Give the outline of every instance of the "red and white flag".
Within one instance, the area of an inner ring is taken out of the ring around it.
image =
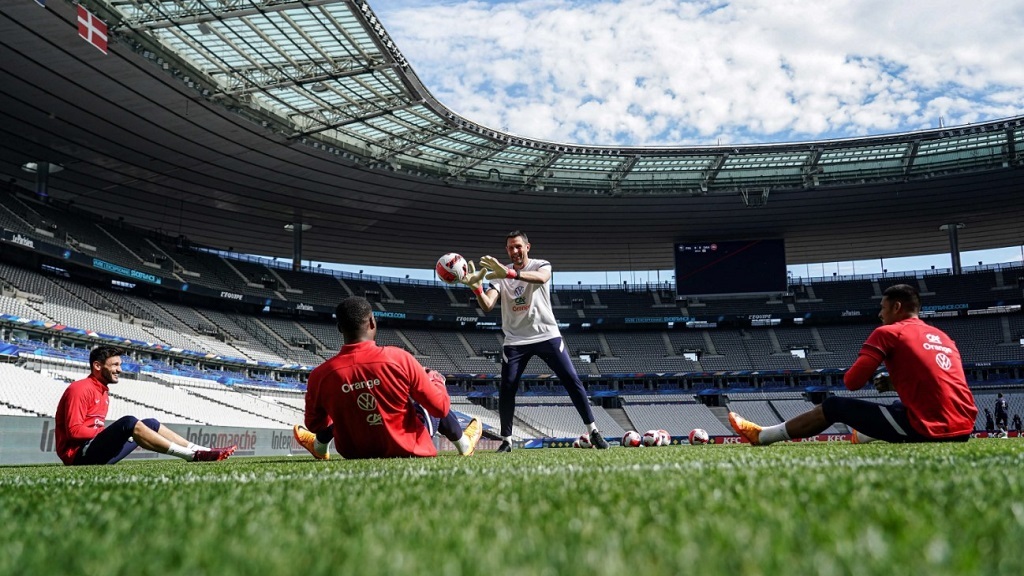
[[[77,5],[78,19],[78,32],[81,37],[107,55],[107,46],[108,40],[107,36],[108,30],[107,25],[97,17],[85,9],[82,5]]]

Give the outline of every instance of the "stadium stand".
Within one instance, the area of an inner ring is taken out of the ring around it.
[[[325,360],[324,353],[328,357],[333,355],[332,351],[324,347],[306,328],[292,320],[268,316],[253,319],[237,316],[235,322],[258,322],[265,330],[262,336],[256,329],[248,331],[253,337],[267,342],[269,348],[282,358],[294,358],[300,360],[302,364],[313,365],[317,364]],[[335,326],[329,327],[337,332]]]
[[[471,417],[479,418],[482,423],[487,427],[497,430],[500,428],[500,420],[497,413],[476,404],[471,403],[469,399],[464,396],[453,396],[451,406],[453,410]],[[512,436],[513,440],[520,441],[527,437],[523,435],[523,430],[522,426],[514,426]]]
[[[574,406],[566,404],[567,396],[540,396],[520,395],[517,399],[516,417],[550,438],[573,438],[585,432],[585,428]],[[621,437],[625,430],[600,406],[592,406],[596,425],[606,437]]]
[[[456,301],[456,294],[463,295],[467,294],[468,290],[450,290],[443,288],[424,286],[396,282],[381,285],[387,297],[382,302],[387,309],[401,309],[408,312],[431,313],[452,309]],[[469,308],[468,305],[463,304],[455,310],[463,309],[470,315],[476,315],[475,308]]]
[[[769,402],[776,413],[785,421],[797,416],[813,408],[813,404],[805,400],[797,399],[774,399]],[[836,424],[828,427],[823,433],[828,434],[835,434],[847,432],[844,425],[841,431]]]
[[[3,196],[7,201],[0,203],[0,226],[17,233],[30,234],[36,233],[35,227],[29,222],[24,209],[19,207],[20,203],[16,203],[13,199],[14,195],[5,193]]]
[[[340,349],[343,343],[341,335],[338,331],[336,325],[319,322],[311,322],[307,321],[302,323],[303,328],[311,334],[320,345],[318,348],[324,351],[321,355],[328,358],[336,354]],[[378,333],[378,342],[382,344],[392,345],[393,338],[388,337],[391,333],[388,329],[381,328]]]
[[[620,289],[594,290],[590,292],[592,299],[592,304],[585,306],[594,309],[609,309],[618,311],[626,315],[644,315],[650,313],[654,303],[651,293],[646,290],[632,289]]]
[[[35,228],[49,231],[53,234],[52,241],[77,251],[102,258],[113,263],[136,268],[142,266],[143,259],[133,253],[105,230],[117,224],[108,221],[96,220],[96,216],[83,217],[84,215],[58,209],[54,206],[11,195],[12,202],[21,203]]]
[[[666,397],[645,395],[623,395],[623,409],[637,431],[641,433],[649,429],[664,429],[674,436],[683,436],[694,428],[704,428],[711,436],[733,435],[731,429],[725,424],[705,405],[677,397],[666,402]]]
[[[259,365],[314,365],[335,354],[342,342],[334,324],[323,319],[209,307],[92,284],[57,268],[37,271],[2,261],[0,265],[0,313],[173,347],[241,364],[236,371],[214,371],[144,359],[157,370],[182,373],[176,377],[146,372],[129,378],[116,390],[111,412],[152,414],[167,422],[285,428],[302,415],[301,375]],[[855,359],[861,343],[877,324],[872,316],[854,324],[821,323],[809,326],[670,328],[657,324],[646,330],[564,330],[563,335],[588,391],[617,394],[623,399],[621,420],[599,405],[594,407],[599,426],[608,437],[621,434],[623,420],[638,430],[664,428],[677,437],[699,426],[713,435],[731,434],[719,415],[702,404],[686,400],[690,388],[730,388],[730,407],[765,423],[781,421],[811,406],[793,389],[799,382],[839,386],[840,376],[820,376],[821,371],[845,369]],[[428,284],[285,270],[261,261],[231,261],[203,251],[172,252],[202,274],[184,278],[247,294],[260,294],[332,306],[350,292],[379,296],[378,310],[406,313],[438,311],[477,316],[476,308],[459,306],[459,292]],[[502,339],[501,331],[473,327],[437,329],[382,320],[377,341],[411,350],[426,365],[451,375],[472,374],[472,378],[449,377],[449,388],[466,414],[486,417],[485,423],[497,427],[497,415],[469,401],[469,396],[494,396]],[[927,319],[957,340],[966,362],[1012,363],[971,372],[982,382],[1011,389],[1022,384],[1015,364],[1023,361],[1024,316],[1016,312],[993,315]],[[696,301],[704,305],[681,310],[656,290],[626,289],[559,289],[558,315],[579,316],[574,300],[583,302],[583,314],[662,314],[668,307],[690,315],[711,309],[717,313],[771,313],[789,305],[763,298]],[[525,433],[574,438],[581,430],[578,416],[547,366],[536,357],[528,363],[522,389],[544,396],[523,395],[517,427]],[[1018,290],[1016,268],[1006,272],[983,270],[957,279],[941,275],[902,278],[926,289],[926,303],[988,302]],[[877,280],[840,280],[792,286],[795,310],[876,310],[881,289],[898,278]],[[0,401],[0,414],[49,414],[68,379],[84,376],[84,370],[34,372],[6,364],[7,380],[39,382],[40,399],[17,398],[8,384]],[[27,349],[42,349],[82,361],[87,342],[77,348],[24,339],[34,336],[8,325],[4,339]],[[43,224],[63,217],[57,211],[18,205],[0,210],[0,216],[16,227],[23,219],[16,210]],[[113,226],[102,249],[131,254],[124,246],[160,245]],[[750,385],[790,387],[782,396],[743,396]],[[68,225],[86,239],[105,232],[80,223]],[[861,390],[862,397],[883,403],[892,399]],[[793,348],[806,350],[806,360],[792,357]],[[581,351],[591,355],[590,363],[579,358]],[[266,280],[267,288],[248,287]],[[987,391],[978,404],[991,401]],[[684,374],[678,380],[662,376]]]
[[[987,409],[994,414],[994,406],[997,396],[997,391],[986,391],[980,392],[975,392],[975,401],[979,411],[976,420],[975,428],[978,430],[987,430],[984,410]],[[1007,402],[1007,406],[1011,427],[1013,415],[1019,415],[1024,419],[1024,390],[1017,390],[1016,393],[1012,392],[1004,392],[1004,398]]]
[[[284,287],[283,293],[288,299],[308,303],[334,307],[343,299],[348,296],[338,278],[329,273],[312,271],[300,272],[287,269],[266,267],[273,277],[279,278]]]
[[[743,343],[742,336],[739,332],[727,330],[709,330],[708,333],[714,348],[701,357],[701,365],[708,370],[749,370],[753,368]]]
[[[46,375],[21,368],[12,364],[0,364],[0,404],[37,416],[53,416],[60,398],[67,386],[67,382],[55,379]]]
[[[799,311],[812,311],[833,310],[837,308],[849,308],[853,309],[877,307],[878,301],[873,299],[875,294],[872,280],[842,280],[840,281],[810,283],[799,288],[805,289],[795,293],[795,308]]]
[[[969,325],[958,320],[943,318],[929,319],[929,322],[947,333],[956,342],[962,357],[967,358],[974,362],[989,361],[1020,360],[1022,350],[1019,343],[1011,340],[1008,317],[983,316],[972,319]]]
[[[983,270],[971,274],[961,275],[957,277],[949,275],[937,275],[927,276],[921,279],[922,284],[925,284],[927,289],[922,292],[924,300],[929,306],[962,304],[975,300],[1001,299],[1011,287],[997,285],[996,272]]]
[[[855,361],[861,346],[864,341],[876,325],[871,324],[843,326],[819,326],[816,332],[820,335],[823,351],[808,354],[808,364],[813,368],[842,368],[849,367]]]

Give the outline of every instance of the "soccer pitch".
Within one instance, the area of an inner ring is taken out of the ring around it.
[[[448,453],[434,459],[318,462],[306,457],[232,459],[221,463],[125,462],[109,467],[28,466],[0,468],[0,574],[355,574],[520,575],[777,574],[1020,574],[1024,567],[1024,440],[975,439],[965,444],[906,445],[788,444],[759,449],[744,445],[679,446],[601,451],[570,449],[519,450],[509,454],[481,453],[467,459]]]

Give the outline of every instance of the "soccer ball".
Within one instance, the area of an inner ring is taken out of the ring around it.
[[[661,429],[657,432],[659,432],[661,436],[661,446],[669,446],[671,443],[671,436],[665,429]]]
[[[702,445],[704,444],[708,444],[710,440],[709,434],[703,429],[699,428],[695,428],[689,432],[688,437],[690,445],[698,444]]]
[[[589,436],[584,434],[579,436],[574,442],[573,445],[574,447],[587,449],[592,447]]]
[[[651,447],[660,446],[662,442],[662,437],[659,430],[648,430],[643,434],[642,439],[642,443],[644,446]]]
[[[621,442],[622,446],[627,447],[638,447],[642,446],[642,440],[640,435],[635,431],[630,430],[626,432],[623,437]]]
[[[467,261],[459,254],[455,253],[448,253],[439,258],[435,267],[435,271],[439,279],[448,284],[453,284],[465,278],[469,273]]]

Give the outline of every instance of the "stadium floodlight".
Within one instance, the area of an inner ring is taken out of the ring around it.
[[[27,162],[21,166],[21,169],[26,172],[35,174],[41,171],[44,171],[49,174],[53,174],[61,171],[64,169],[62,165],[54,163],[44,162]]]

